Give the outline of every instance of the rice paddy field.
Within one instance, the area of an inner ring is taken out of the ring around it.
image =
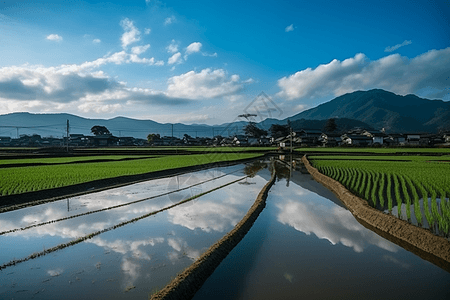
[[[450,230],[450,205],[449,201],[450,193],[450,155],[432,156],[421,155],[395,156],[341,156],[337,155],[325,156],[313,156],[309,157],[315,167],[322,173],[338,181],[355,194],[368,201],[371,206],[386,211],[392,214],[395,210],[397,216],[410,222],[414,219],[418,225],[430,228],[434,233],[449,237]]]
[[[133,175],[163,170],[224,161],[229,161],[256,157],[260,154],[242,153],[228,153],[226,154],[212,154],[181,156],[175,155],[124,161],[119,160],[115,161],[89,163],[87,162],[82,162],[74,164],[64,164],[37,166],[18,167],[10,168],[0,168],[0,196],[11,195],[72,185],[101,179],[112,178],[120,176]],[[7,159],[8,163],[13,163],[15,160]],[[68,158],[63,158],[60,160],[69,162]],[[43,159],[34,159],[39,163]],[[48,160],[57,161],[56,157]]]

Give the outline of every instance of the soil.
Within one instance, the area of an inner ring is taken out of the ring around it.
[[[64,187],[57,188],[6,196],[0,196],[0,213],[5,212],[54,201],[66,198],[74,197],[90,193],[98,192],[104,190],[141,182],[149,180],[163,178],[215,167],[221,167],[244,163],[261,158],[262,157],[244,159],[231,161],[216,162],[193,166],[164,170],[134,175],[123,176],[112,178],[98,180]]]
[[[273,173],[271,179],[263,188],[258,195],[254,203],[242,220],[234,227],[234,229],[213,245],[196,261],[189,267],[182,272],[163,289],[152,296],[152,300],[161,299],[191,299],[200,288],[206,280],[214,271],[221,262],[243,238],[249,230],[265,206],[267,196],[268,192],[275,181],[275,173]]]
[[[339,182],[331,178],[324,175],[311,165],[305,155],[302,160],[305,166],[314,179],[325,186],[335,194],[362,225],[394,243],[449,272],[450,272],[450,241],[443,237],[437,236],[425,229],[417,227],[405,221],[384,213],[373,208],[364,200],[354,195],[349,191]]]

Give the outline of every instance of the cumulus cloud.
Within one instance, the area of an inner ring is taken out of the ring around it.
[[[164,25],[169,25],[175,22],[176,21],[176,17],[175,16],[171,16],[171,17],[166,18],[164,22]]]
[[[177,42],[174,40],[172,40],[169,46],[166,47],[166,49],[168,52],[169,53],[174,53],[178,52],[178,47],[179,47]]]
[[[95,44],[101,43],[101,40],[99,39],[94,39],[92,42]]]
[[[290,25],[285,28],[285,32],[289,32],[294,30],[294,27],[292,23],[291,25]]]
[[[396,50],[401,47],[412,44],[412,41],[410,40],[405,40],[403,43],[395,45],[396,46],[386,47],[384,51],[385,52],[392,52]]]
[[[365,90],[375,88],[382,88],[403,95],[415,93],[425,88],[431,88],[438,91],[432,95],[437,98],[441,98],[447,95],[450,84],[448,77],[450,73],[450,47],[442,50],[431,50],[412,59],[394,54],[372,61],[360,52],[353,57],[340,61],[335,59],[327,64],[320,65],[314,69],[308,68],[278,80],[278,85],[281,90],[277,95],[288,100],[299,99],[306,101],[312,99],[333,95],[337,96],[358,90]]]
[[[193,53],[200,52],[200,50],[202,46],[203,45],[199,42],[194,42],[190,44],[186,49],[186,54],[188,54],[188,55]]]
[[[62,41],[63,39],[62,37],[57,34],[51,34],[46,37],[47,40],[56,41]]]
[[[178,52],[174,54],[168,59],[168,63],[169,65],[177,63],[181,63],[181,54],[182,53]]]
[[[148,49],[149,45],[133,47],[131,54],[121,51],[93,61],[83,63],[79,65],[64,65],[46,68],[39,66],[17,66],[0,68],[0,107],[6,111],[15,111],[19,109],[40,110],[40,111],[61,110],[74,107],[83,112],[94,112],[98,113],[118,111],[131,103],[162,105],[175,105],[186,104],[192,101],[186,98],[169,96],[167,92],[127,87],[125,83],[119,82],[96,69],[103,65],[110,63],[118,64],[139,63],[153,65],[165,64],[152,58],[142,58],[138,55]]]
[[[144,34],[148,35],[149,33],[150,35],[151,29],[149,28],[145,28],[144,30]]]
[[[122,46],[124,48],[128,47],[127,46],[140,40],[140,32],[134,25],[133,21],[132,21],[127,18],[124,18],[120,23],[125,32],[123,34],[121,38]]]
[[[170,96],[191,99],[197,99],[214,98],[222,96],[230,95],[242,90],[244,87],[245,83],[240,81],[239,75],[233,75],[229,78],[224,70],[220,69],[214,70],[207,68],[198,73],[194,71],[191,71],[181,75],[170,78],[167,91]]]
[[[150,47],[150,46],[148,43],[147,45],[141,46],[136,46],[131,48],[131,52],[134,54],[139,55],[147,51]]]

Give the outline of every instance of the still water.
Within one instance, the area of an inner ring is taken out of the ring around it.
[[[213,180],[174,194],[166,195],[126,206],[38,227],[6,234],[0,236],[0,262],[4,263],[11,260],[26,257],[31,254],[87,234],[173,204],[185,198],[242,178],[245,179],[202,196],[193,201],[172,208],[149,217],[106,232],[73,246],[3,269],[0,273],[0,299],[121,299],[134,298],[147,299],[151,292],[162,287],[235,226],[247,212],[270,175],[269,170],[263,170],[252,178],[245,178],[247,173],[245,164],[232,167],[201,171],[180,176],[147,182],[72,199],[77,212],[93,210],[165,193],[209,179]],[[72,210],[67,211],[66,200],[59,202],[12,212],[0,215],[0,230],[22,227],[30,223],[50,220],[73,214]]]
[[[276,172],[282,176],[271,189],[267,201],[267,205],[245,237],[220,265],[195,296],[195,300],[206,299],[450,299],[450,273],[443,270],[377,235],[359,224],[347,209],[341,206],[337,198],[306,174],[294,171],[290,178],[289,171],[278,163]]]

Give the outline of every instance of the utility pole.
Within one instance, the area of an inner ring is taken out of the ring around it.
[[[17,134],[17,138],[19,138],[19,127],[16,127]]]
[[[67,152],[69,152],[69,120],[67,119],[66,133],[67,143]]]

